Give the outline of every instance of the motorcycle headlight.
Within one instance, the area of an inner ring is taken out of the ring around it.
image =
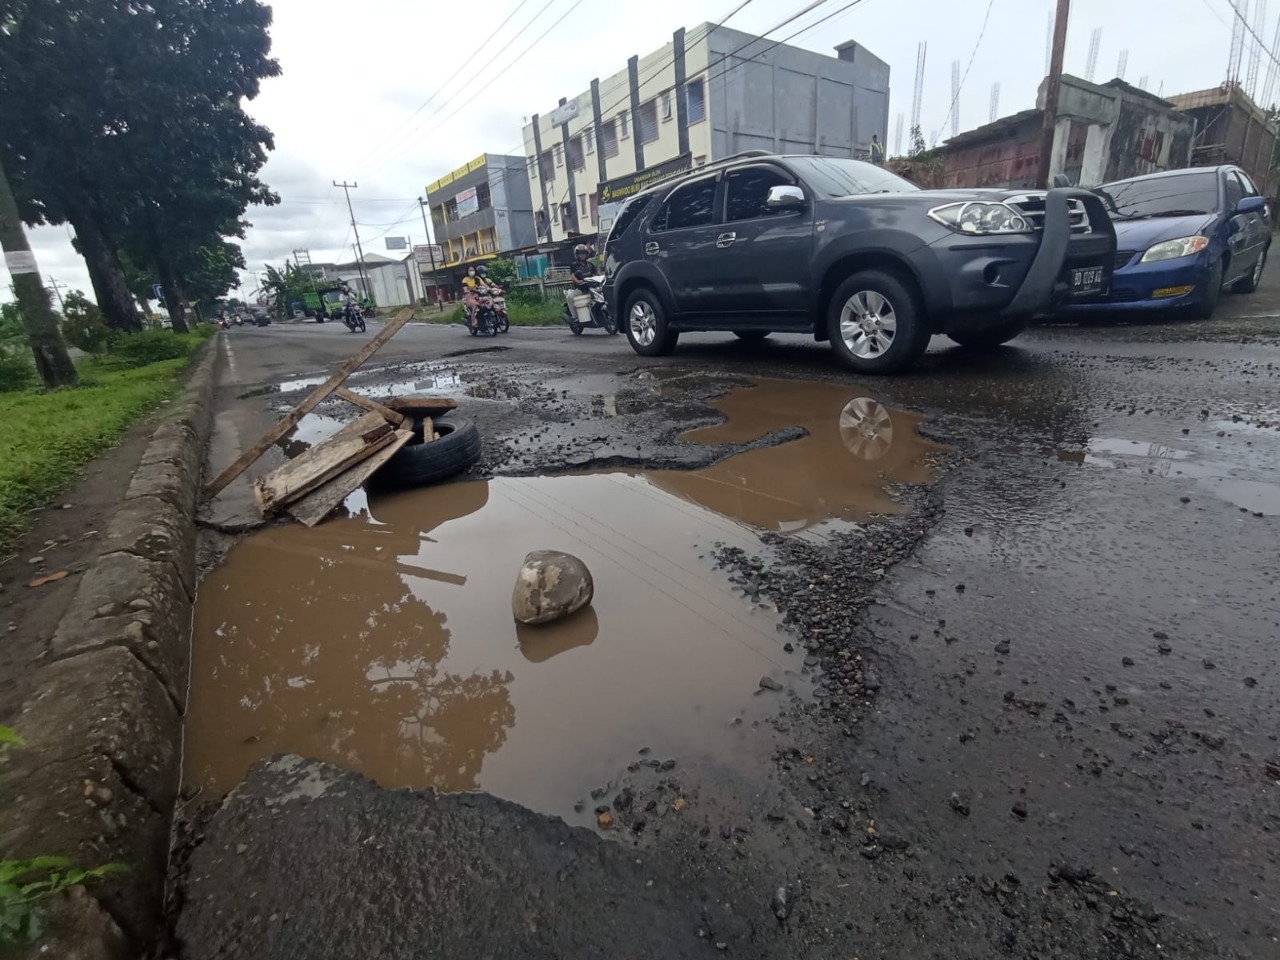
[[[969,201],[949,204],[932,209],[927,215],[932,219],[957,233],[977,235],[1032,232],[1032,227],[1028,220],[1014,208],[1005,203],[996,201]]]
[[[1196,235],[1161,242],[1153,245],[1143,255],[1140,262],[1145,263],[1169,260],[1196,254],[1207,248],[1209,241],[1207,237],[1200,235]]]

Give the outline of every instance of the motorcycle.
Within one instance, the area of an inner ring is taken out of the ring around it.
[[[505,300],[501,295],[501,288],[494,286],[481,286],[476,289],[477,302],[474,323],[470,328],[471,336],[477,336],[481,334],[495,336],[510,329],[506,311]]]
[[[575,335],[579,335],[587,328],[599,328],[611,335],[618,334],[617,322],[610,312],[603,293],[604,276],[587,278],[588,289],[585,293],[572,288],[566,292],[566,306],[561,318]]]
[[[350,332],[366,332],[366,324],[363,316],[363,312],[358,306],[352,305],[348,305],[342,310],[341,317],[342,321],[347,327]]]

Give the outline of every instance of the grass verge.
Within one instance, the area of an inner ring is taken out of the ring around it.
[[[554,326],[562,323],[561,317],[564,307],[563,301],[556,301],[533,304],[527,304],[508,301],[508,317],[512,326]],[[464,322],[462,306],[458,305],[441,313],[429,306],[416,309],[413,320],[435,324],[459,324]]]
[[[205,332],[171,337],[184,343],[186,357],[127,367],[126,362],[113,357],[87,359],[79,363],[80,387],[49,392],[34,390],[0,394],[0,557],[4,556],[28,525],[31,512],[50,502],[86,462],[113,444],[130,425],[176,393],[179,373],[188,365],[190,355],[207,336]]]

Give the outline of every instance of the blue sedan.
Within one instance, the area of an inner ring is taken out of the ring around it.
[[[1066,314],[1180,310],[1206,320],[1212,316],[1224,287],[1240,293],[1252,293],[1260,282],[1271,238],[1271,225],[1266,203],[1247,174],[1236,166],[1178,170],[1132,178],[1094,188],[1108,206],[1115,225],[1117,240],[1113,279],[1107,295],[1096,301],[1064,308]]]

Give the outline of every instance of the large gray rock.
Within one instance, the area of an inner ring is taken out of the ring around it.
[[[572,614],[591,602],[594,592],[592,577],[584,562],[569,554],[558,551],[534,551],[527,555],[517,578],[512,597],[512,613],[517,622],[527,624],[549,623]]]

